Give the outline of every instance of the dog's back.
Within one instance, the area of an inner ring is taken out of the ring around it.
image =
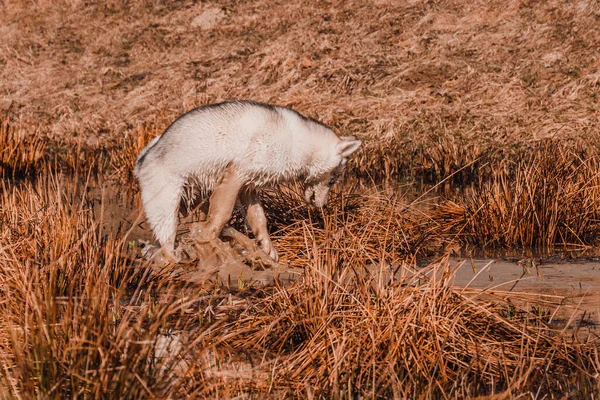
[[[322,124],[304,117],[292,110],[249,101],[237,101],[199,107],[183,115],[171,124],[161,137],[154,139],[140,154],[134,171],[138,178],[158,168],[163,169],[191,180],[204,191],[210,191],[226,167],[231,163],[235,164],[247,175],[247,179],[258,186],[274,183],[292,174],[297,176],[303,166],[307,164],[304,159],[310,157],[309,148],[313,147],[308,133],[312,130],[320,130],[332,139],[336,138],[334,133]]]

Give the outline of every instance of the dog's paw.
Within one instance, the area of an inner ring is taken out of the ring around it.
[[[279,257],[277,252],[272,244],[271,240],[269,239],[263,239],[260,243],[260,248],[272,259],[276,262],[278,262]]]
[[[268,253],[271,258],[276,262],[280,261],[279,260],[279,257],[277,252],[274,247],[272,247],[270,252]]]

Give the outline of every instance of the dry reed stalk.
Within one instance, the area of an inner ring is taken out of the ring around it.
[[[44,154],[45,146],[45,138],[36,132],[32,134],[27,134],[10,126],[7,120],[0,120],[0,177],[16,178],[32,174],[37,166],[41,163]]]
[[[361,265],[348,262],[348,251],[355,252],[358,247],[321,251],[316,250],[302,280],[289,288],[277,288],[273,294],[256,303],[223,328],[227,333],[221,337],[215,333],[212,339],[237,351],[261,353],[269,361],[262,368],[273,372],[273,387],[289,391],[291,387],[295,396],[390,398],[410,398],[448,396],[461,398],[485,394],[523,395],[527,394],[552,396],[569,386],[582,394],[595,391],[592,379],[598,367],[590,358],[596,351],[594,346],[575,345],[546,326],[542,317],[513,307],[509,300],[487,301],[476,300],[465,296],[447,284],[453,274],[445,267],[435,266],[437,278],[417,281],[413,278],[384,281],[374,279]]]
[[[154,359],[158,338],[162,334],[163,319],[178,312],[179,303],[168,304],[156,309],[152,295],[143,288],[161,286],[159,282],[147,283],[148,277],[135,268],[130,257],[122,253],[118,240],[101,235],[101,221],[95,220],[86,196],[87,188],[77,177],[68,179],[58,175],[43,175],[34,183],[26,183],[2,194],[0,231],[5,244],[0,251],[0,289],[5,299],[0,305],[3,317],[0,333],[9,338],[10,347],[0,349],[7,357],[2,360],[2,379],[17,383],[8,389],[7,396],[42,396],[52,398],[87,395],[95,397],[102,393],[116,393],[132,399],[155,394],[161,387],[150,382],[173,379],[169,372],[177,362],[177,355],[164,361]]]
[[[557,245],[587,246],[596,244],[600,233],[600,180],[600,165],[597,150],[586,144],[579,146],[557,141],[550,141],[539,145],[521,160],[508,161],[503,168],[497,168],[489,180],[445,203],[433,211],[434,218],[438,219],[445,235],[456,236],[459,241],[480,246],[498,246],[506,248],[521,247],[551,247]]]
[[[155,125],[148,127],[138,127],[133,134],[129,134],[117,141],[113,146],[114,151],[110,151],[111,156],[108,171],[116,175],[125,181],[133,181],[133,170],[138,156],[140,152],[153,138],[162,134],[162,129]]]
[[[355,180],[349,180],[345,185],[334,188],[331,194],[327,208],[322,211],[307,206],[301,198],[299,186],[268,193],[264,201],[276,245],[280,248],[282,257],[292,266],[302,268],[311,259],[307,251],[307,241],[322,248],[333,249],[347,248],[349,243],[355,243],[357,237],[361,238],[357,255],[351,262],[362,264],[376,264],[380,262],[395,263],[408,259],[412,260],[435,254],[443,245],[444,239],[437,234],[437,224],[426,214],[427,201],[411,202],[407,200],[408,192],[399,190],[386,190],[357,184]],[[383,259],[384,255],[390,259]]]
[[[324,217],[321,226],[305,225],[299,239],[305,245],[305,276],[287,288],[277,286],[258,291],[248,288],[233,292],[223,286],[188,286],[163,274],[154,275],[120,247],[115,237],[100,233],[101,221],[92,213],[85,182],[47,173],[35,181],[1,192],[0,236],[5,244],[0,250],[0,289],[5,296],[0,308],[2,318],[0,376],[9,397],[32,396],[55,398],[77,395],[135,397],[233,397],[244,394],[260,396],[362,396],[432,397],[448,393],[460,396],[494,393],[563,393],[572,389],[584,395],[594,390],[592,376],[597,372],[593,344],[574,344],[544,324],[544,315],[522,312],[507,300],[483,300],[457,291],[448,285],[452,271],[433,264],[420,273],[401,261],[402,243],[383,227],[399,223],[394,219],[406,208],[400,199],[387,202],[375,195],[364,205],[355,200],[334,199],[332,214]],[[379,213],[393,216],[378,221]],[[277,206],[284,206],[283,196]]]
[[[148,127],[139,126],[135,133],[113,138],[95,145],[81,144],[71,145],[60,139],[51,140],[38,132],[30,135],[23,130],[17,130],[11,126],[8,119],[0,120],[0,177],[13,179],[36,175],[46,170],[61,173],[70,173],[78,176],[84,171],[95,174],[105,174],[119,179],[123,182],[132,180],[132,171],[139,152],[152,138],[162,133],[156,125]]]

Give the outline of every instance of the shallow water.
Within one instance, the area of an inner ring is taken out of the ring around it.
[[[503,296],[509,294],[522,293],[533,297],[522,296],[522,302],[541,300],[546,303],[549,310],[556,309],[555,321],[567,322],[571,317],[573,321],[570,329],[586,328],[576,333],[578,337],[582,338],[590,334],[595,337],[600,331],[596,329],[600,321],[600,262],[587,260],[562,262],[552,261],[532,261],[529,257],[516,262],[499,259],[467,259],[455,258],[450,260],[450,265],[455,268],[455,273],[451,284],[457,288],[464,288],[483,289],[490,294]]]
[[[484,289],[491,294],[502,294],[506,292],[522,292],[533,295],[543,295],[549,304],[562,304],[561,315],[566,318],[570,309],[593,325],[600,322],[600,261],[588,250],[584,252],[569,252],[562,250],[558,252],[522,252],[518,251],[483,254],[479,257],[456,257],[450,259],[450,266],[455,269],[452,284],[458,288]],[[103,220],[103,228],[106,233],[122,237],[128,232],[128,241],[138,246],[142,243],[153,243],[152,234],[142,214],[138,196],[130,190],[122,191],[117,184],[96,185],[88,190],[88,198],[92,199],[95,216]],[[189,224],[189,219],[182,226]],[[532,255],[527,258],[526,253]]]

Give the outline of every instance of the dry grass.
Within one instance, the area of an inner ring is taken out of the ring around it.
[[[357,251],[349,262],[364,265],[378,264],[382,262],[394,264],[404,261],[414,261],[433,254],[438,254],[445,240],[438,235],[435,222],[424,210],[424,202],[410,202],[407,198],[407,194],[400,189],[386,191],[371,187],[361,187],[355,183],[348,182],[341,188],[335,188],[330,195],[328,211],[324,214],[305,206],[297,192],[287,191],[270,193],[264,201],[274,238],[284,257],[292,266],[303,267],[310,258],[306,242],[308,237],[312,245],[325,249],[334,249],[355,247]]]
[[[377,265],[366,261],[374,258],[372,241],[386,242],[387,233],[376,223],[360,230],[349,224],[345,240],[325,221],[325,236],[332,239],[330,246],[316,242],[320,229],[307,225],[301,239],[305,242],[304,275],[289,287],[232,290],[222,286],[190,286],[170,277],[167,271],[158,275],[133,258],[132,249],[113,236],[101,234],[102,221],[94,216],[83,180],[46,174],[46,178],[3,192],[1,236],[5,245],[0,251],[0,278],[4,301],[0,302],[1,379],[6,397],[31,397],[118,396],[123,398],[204,396],[221,398],[247,394],[277,397],[426,397],[529,393],[533,396],[550,396],[567,392],[584,397],[596,392],[596,344],[573,342],[549,325],[550,314],[528,311],[504,299],[481,297],[485,292],[456,290],[448,284],[453,274],[444,261],[418,271],[404,263],[395,263],[396,274],[390,273],[389,265],[398,250],[381,246]]]
[[[441,263],[421,271],[423,278],[418,284],[412,277],[388,280],[376,274],[374,278],[359,267],[346,268],[347,259],[353,255],[339,250],[316,255],[301,282],[287,289],[280,289],[243,313],[227,327],[228,333],[220,340],[234,349],[246,351],[250,349],[269,356],[275,386],[292,387],[297,395],[322,398],[363,396],[369,398],[465,397],[493,393],[523,393],[531,390],[532,396],[542,396],[577,387],[581,396],[593,387],[576,380],[576,376],[569,373],[571,368],[593,374],[585,365],[593,347],[561,343],[564,339],[547,329],[543,318],[521,310],[514,314],[509,303],[483,301],[451,288],[448,283],[453,274]],[[413,275],[400,266],[401,275]],[[385,275],[386,268],[381,268],[380,272]],[[427,274],[434,279],[424,278]]]
[[[181,300],[158,305],[155,292],[172,297],[177,290],[176,285],[163,292],[162,284],[154,280],[149,281],[147,271],[137,269],[131,257],[121,252],[121,241],[102,234],[102,221],[96,219],[86,194],[88,187],[82,180],[49,175],[33,184],[28,183],[2,197],[1,234],[5,245],[0,252],[0,271],[3,300],[1,304],[3,322],[0,328],[2,363],[3,397],[37,397],[58,398],[88,396],[99,397],[112,393],[124,398],[137,398],[149,396],[148,382],[162,382],[173,367],[165,367],[154,359],[157,335],[165,330],[165,321],[181,312]],[[173,327],[186,328],[176,323]]]
[[[481,292],[456,290],[449,283],[452,273],[445,262],[414,271],[415,266],[463,246],[511,249],[516,247],[595,246],[599,235],[600,62],[598,57],[600,5],[592,1],[505,2],[493,1],[392,2],[388,0],[331,2],[228,1],[201,2],[173,1],[1,1],[0,52],[0,176],[0,398],[123,397],[274,397],[455,398],[494,395],[504,398],[598,397],[598,343],[577,341],[556,328],[545,308],[524,305],[517,293],[498,299]],[[323,215],[300,206],[294,186],[267,195],[268,217],[281,258],[306,272],[291,286],[233,289],[220,284],[196,286],[177,280],[169,269],[158,273],[145,266],[134,247],[102,212],[93,212],[96,188],[89,182],[118,179],[122,196],[130,198],[137,187],[130,172],[141,148],[183,111],[204,103],[244,97],[291,107],[333,126],[341,134],[359,136],[366,144],[350,162],[347,185],[333,193],[329,211]]]
[[[21,177],[34,173],[35,169],[40,167],[45,147],[45,143],[44,138],[39,135],[35,134],[24,136],[21,131],[17,132],[9,124],[7,120],[2,120],[0,127],[0,177],[17,178]]]
[[[1,8],[3,46],[0,50],[0,105],[11,119],[71,146],[83,146],[89,141],[116,142],[142,125],[155,124],[160,132],[170,120],[193,106],[233,98],[249,98],[294,107],[333,126],[343,134],[352,134],[368,141],[358,164],[380,179],[417,174],[436,179],[464,166],[483,153],[508,150],[547,137],[580,137],[599,132],[600,66],[595,50],[600,42],[597,24],[599,5],[588,1],[517,2],[509,4],[493,1],[467,2],[461,1],[400,3],[382,0],[371,3],[352,1],[311,4],[266,1],[201,3],[148,1],[95,3],[77,2],[9,2]],[[212,15],[217,19],[211,24],[198,23]]]
[[[521,160],[510,160],[502,165],[497,165],[490,179],[458,196],[454,201],[444,202],[433,214],[443,228],[445,235],[456,234],[459,241],[483,247],[523,248],[551,248],[557,245],[566,245],[583,247],[597,245],[600,232],[600,180],[599,155],[597,149],[585,143],[576,144],[552,141],[540,144]]]

